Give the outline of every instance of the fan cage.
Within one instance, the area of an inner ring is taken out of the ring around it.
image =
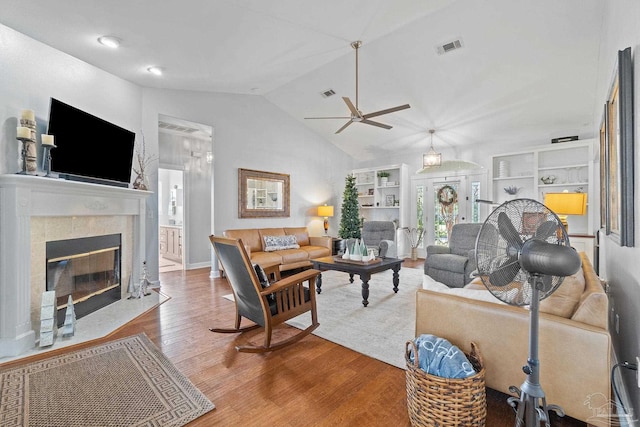
[[[557,215],[544,205],[533,199],[515,199],[504,203],[496,208],[485,220],[476,240],[476,258],[478,274],[486,288],[498,299],[508,304],[522,306],[531,304],[533,291],[531,274],[521,268],[518,259],[520,249],[523,243],[533,238],[539,239],[552,244],[570,246],[569,239]],[[565,277],[553,276],[541,276],[534,280],[539,289],[538,298],[540,301],[553,293],[562,282]],[[503,232],[505,227],[504,221],[505,215],[510,225],[510,230],[521,242],[519,246],[514,244]],[[490,280],[490,275],[493,280],[497,285]],[[543,229],[547,232],[540,234]]]

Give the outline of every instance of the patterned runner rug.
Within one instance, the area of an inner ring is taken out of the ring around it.
[[[0,369],[0,426],[55,426],[78,427],[101,426],[182,426],[216,407],[167,359],[144,333],[104,344],[8,369]]]

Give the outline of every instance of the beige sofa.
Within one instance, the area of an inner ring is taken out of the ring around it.
[[[610,402],[611,339],[608,329],[608,298],[597,275],[585,254],[581,253],[582,269],[572,277],[567,277],[553,294],[540,302],[539,333],[540,384],[546,395],[547,403],[560,405],[568,416],[596,425],[602,425],[602,416],[594,418],[600,409]],[[487,387],[509,394],[509,387],[515,384],[519,389],[526,377],[521,368],[527,363],[530,317],[527,309],[502,303],[476,280],[464,288],[444,289],[426,275],[423,288],[417,292],[416,321],[416,336],[427,333],[446,338],[466,352],[470,351],[470,341],[476,342],[485,361]]]
[[[332,255],[332,237],[319,237],[309,236],[306,227],[284,227],[277,228],[231,229],[224,231],[224,236],[230,238],[241,239],[253,262],[265,267],[278,264],[281,271],[312,266],[310,260]],[[295,236],[295,241],[300,248],[270,250],[266,242],[282,236]]]

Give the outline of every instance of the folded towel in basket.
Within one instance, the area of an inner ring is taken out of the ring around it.
[[[477,373],[471,363],[463,352],[456,346],[452,344],[447,340],[430,334],[422,334],[414,340],[418,355],[418,366],[424,371],[430,374],[446,378],[466,378]],[[414,362],[413,350],[409,356],[411,361]]]

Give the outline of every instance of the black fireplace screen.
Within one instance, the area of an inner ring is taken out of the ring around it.
[[[58,326],[64,323],[65,312],[70,295],[73,301],[76,318],[80,318],[121,299],[121,234],[115,234],[46,242],[46,291],[55,290],[58,313]]]

